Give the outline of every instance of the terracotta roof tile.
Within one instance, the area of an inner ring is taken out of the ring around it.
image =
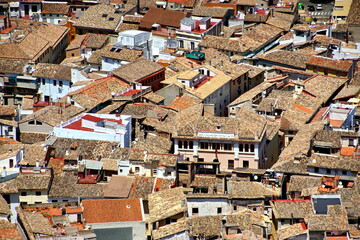
[[[332,69],[340,71],[348,72],[351,66],[352,66],[352,62],[347,60],[341,60],[328,58],[317,56],[313,56],[305,63],[307,64],[322,67],[329,69]]]
[[[142,213],[142,207],[140,199],[99,199],[97,200],[83,200],[82,205],[84,209],[84,218],[87,223],[96,223],[117,222],[140,221],[144,221]]]
[[[42,6],[42,13],[45,14],[60,14],[67,15],[69,13],[70,5],[65,4],[49,3],[43,3]]]
[[[112,71],[113,74],[127,82],[133,83],[138,81],[145,77],[146,77],[152,74],[157,73],[165,69],[164,67],[147,59],[142,57],[128,64],[122,66]]]
[[[181,20],[185,17],[186,17],[187,13],[183,12],[168,10],[160,8],[150,8],[146,13],[141,22],[139,26],[141,28],[151,29],[152,25],[156,23],[165,26],[180,28],[180,20]]]

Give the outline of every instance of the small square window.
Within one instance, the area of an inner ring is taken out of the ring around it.
[[[319,168],[317,167],[315,167],[314,170],[315,173],[318,173],[319,172]]]
[[[218,208],[217,209],[217,214],[221,214],[222,212],[222,208],[220,207]]]
[[[41,196],[41,191],[36,191],[36,196]]]
[[[199,209],[197,208],[192,208],[192,215],[198,215],[199,213]]]
[[[331,174],[331,169],[326,169],[326,173],[329,174]]]
[[[138,172],[140,171],[140,167],[135,167],[135,171]]]
[[[347,170],[342,170],[342,175],[347,175]]]
[[[27,196],[27,192],[21,192],[21,196]]]

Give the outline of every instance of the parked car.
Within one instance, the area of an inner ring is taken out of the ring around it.
[[[315,7],[313,5],[309,5],[307,6],[308,10],[309,11],[315,11]]]
[[[317,4],[316,9],[317,10],[322,10],[323,9],[321,4]]]

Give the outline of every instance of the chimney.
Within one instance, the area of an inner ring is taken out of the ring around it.
[[[3,169],[1,176],[2,177],[6,177],[7,175],[6,166],[4,166]]]
[[[39,167],[39,159],[36,159],[36,167]]]

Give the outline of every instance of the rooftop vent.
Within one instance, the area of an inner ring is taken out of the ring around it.
[[[102,14],[102,17],[106,18],[108,15],[109,14]]]

